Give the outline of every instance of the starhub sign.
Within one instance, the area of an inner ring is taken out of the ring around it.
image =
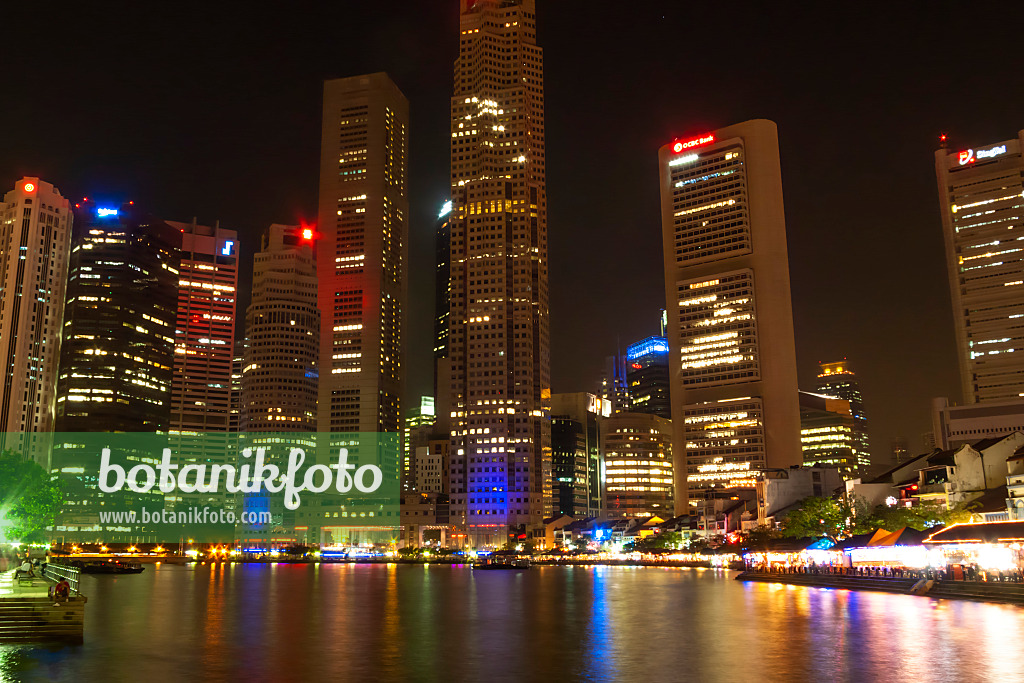
[[[256,547],[322,543],[335,544],[373,537],[373,543],[388,541],[400,527],[400,436],[390,433],[321,434],[311,433],[205,433],[184,435],[143,433],[57,433],[48,435],[28,435],[18,443],[20,452],[50,473],[64,500],[47,532],[66,541],[113,543],[146,539],[166,544],[190,538],[196,542],[243,543]]]

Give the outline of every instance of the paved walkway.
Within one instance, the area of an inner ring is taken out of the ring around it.
[[[49,588],[53,583],[47,579],[41,576],[39,570],[36,568],[36,577],[32,580],[31,584],[20,582],[14,579],[14,570],[0,574],[0,599],[7,598],[47,597]]]

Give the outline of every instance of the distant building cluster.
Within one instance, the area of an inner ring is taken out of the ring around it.
[[[563,393],[552,392],[543,52],[538,43],[534,0],[462,0],[450,115],[450,191],[439,204],[434,233],[433,392],[428,396],[407,396],[410,103],[384,72],[325,81],[317,223],[270,224],[254,246],[251,301],[245,311],[237,309],[243,245],[237,229],[166,220],[131,202],[70,201],[46,180],[26,176],[4,195],[0,216],[0,435],[11,448],[23,434],[58,432],[150,432],[182,437],[207,433],[401,434],[401,452],[392,474],[402,483],[402,518],[366,537],[350,532],[330,506],[279,531],[277,541],[351,542],[392,537],[407,545],[439,544],[475,548],[551,543],[553,520],[586,521],[587,533],[612,533],[621,520],[648,518],[709,536],[769,522],[797,495],[831,495],[845,486],[908,505],[935,498],[951,506],[1017,472],[978,475],[975,464],[997,448],[999,462],[1016,463],[1005,440],[1024,430],[1024,254],[1022,137],[966,150],[939,149],[935,159],[964,405],[940,398],[932,405],[933,429],[918,448],[902,436],[891,443],[894,470],[870,450],[866,400],[848,359],[823,362],[811,391],[799,391],[777,127],[768,120],[749,121],[672,140],[658,150],[666,305],[650,329],[631,330],[590,386]],[[1013,478],[1003,498],[1016,499],[1021,483]]]

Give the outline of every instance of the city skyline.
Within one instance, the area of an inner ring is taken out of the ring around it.
[[[770,77],[739,94],[724,94],[729,76],[743,75],[744,60],[758,44],[728,61],[708,66],[701,107],[680,109],[674,105],[685,88],[673,86],[672,76],[682,61],[653,59],[700,7],[635,10],[645,30],[625,29],[622,39],[638,52],[636,63],[654,64],[653,72],[634,84],[623,76],[626,66],[615,66],[605,85],[634,98],[628,116],[549,117],[552,198],[552,387],[554,391],[594,391],[602,359],[614,350],[617,335],[624,345],[658,331],[648,323],[665,290],[646,259],[621,259],[623,234],[638,254],[658,245],[657,200],[648,187],[657,170],[652,155],[658,145],[675,136],[763,115],[779,122],[801,387],[811,388],[818,360],[846,356],[859,367],[865,399],[872,406],[872,443],[876,458],[895,435],[907,437],[912,451],[920,450],[920,432],[929,430],[929,398],[946,394],[958,402],[960,397],[931,156],[940,132],[949,132],[954,150],[1006,139],[1021,127],[1014,114],[1020,96],[999,87],[1009,69],[989,61],[998,39],[979,44],[971,54],[935,57],[940,19],[897,10],[889,17],[890,29],[869,26],[870,12],[855,17],[836,37],[839,45],[852,45],[858,28],[881,45],[859,65],[866,78],[851,85],[823,83],[809,96],[793,96],[795,86]],[[34,122],[19,107],[0,115],[8,127],[25,132],[0,149],[9,187],[23,174],[47,179],[69,197],[92,196],[93,191],[123,192],[115,199],[145,199],[158,216],[197,215],[239,231],[248,250],[241,263],[248,270],[256,235],[267,223],[313,216],[318,138],[300,132],[316,119],[322,78],[385,70],[405,89],[413,104],[411,215],[413,289],[430,278],[434,219],[445,196],[447,93],[457,24],[456,11],[412,9],[406,17],[387,19],[351,11],[353,19],[381,27],[365,39],[393,46],[328,55],[323,48],[286,58],[258,77],[260,63],[233,63],[218,48],[201,48],[191,62],[162,61],[148,56],[137,65],[114,63],[103,48],[78,68],[105,66],[112,85],[129,85],[150,109],[167,96],[140,82],[136,75],[149,71],[190,74],[206,57],[243,77],[240,87],[269,82],[290,99],[286,109],[253,114],[262,136],[252,153],[240,149],[255,128],[244,127],[237,137],[226,122],[262,95],[216,96],[201,117],[178,123],[155,109],[140,122],[121,114],[102,121],[90,112],[108,102],[98,88],[73,104],[83,115],[74,129],[49,119],[44,106]],[[539,9],[540,41],[546,44],[550,111],[594,110],[592,76],[570,83],[577,68],[575,32],[606,31],[597,19],[574,14],[574,3]],[[822,39],[808,32],[812,20],[791,16],[784,34],[809,40],[800,48],[772,48],[767,62],[827,81],[831,68],[851,68],[853,58],[831,55],[821,65],[807,65],[805,56],[824,49]],[[429,298],[412,301],[408,396],[429,393],[431,375]],[[197,147],[178,151],[181,139],[193,134],[218,155],[203,173],[183,173]],[[899,92],[908,81],[921,103],[911,102],[896,117],[876,105],[905,97]],[[622,161],[614,173],[581,168],[601,158],[603,148]],[[238,161],[258,152],[280,162],[281,171]],[[875,154],[844,152],[853,141],[878,140]],[[593,289],[577,311],[575,283],[587,276]],[[617,283],[589,277],[616,259]],[[405,41],[394,56],[393,43],[381,40],[385,26]],[[741,38],[755,33],[756,14],[735,28]],[[256,54],[258,34],[269,24],[237,43]],[[42,54],[17,77],[49,68]],[[834,110],[822,108],[823,93],[841,93]],[[609,67],[615,54],[595,56],[599,68]],[[857,302],[834,297],[840,291],[858,291]],[[423,55],[415,67],[408,66],[410,49]],[[199,79],[193,87],[207,92],[214,81]],[[878,167],[896,170],[877,183]],[[970,91],[968,104],[951,93]],[[206,28],[190,34],[200,45]],[[580,329],[588,343],[582,346],[573,332]],[[687,47],[697,54],[704,38]]]

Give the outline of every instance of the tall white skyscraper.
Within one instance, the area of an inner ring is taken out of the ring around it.
[[[1016,138],[956,151],[941,149],[935,152],[936,170],[964,402],[969,403],[1014,402],[1024,398],[1024,184],[1021,179],[1024,172],[1024,130]]]
[[[72,213],[69,202],[50,184],[33,177],[26,177],[16,183],[15,188],[6,194],[0,212],[0,439],[5,432],[49,432],[53,427],[57,378],[71,238]]]
[[[450,316],[451,402],[450,474],[452,522],[465,526],[471,546],[489,546],[540,533],[542,521],[552,510],[547,233],[542,49],[536,43],[535,0],[461,0],[459,56],[455,64],[451,113]]]
[[[800,464],[801,454],[797,375],[782,185],[776,125],[768,120],[753,120],[666,144],[660,149],[661,187],[667,311],[677,514],[688,512],[687,499],[706,500],[732,488],[753,488],[757,471]]]

